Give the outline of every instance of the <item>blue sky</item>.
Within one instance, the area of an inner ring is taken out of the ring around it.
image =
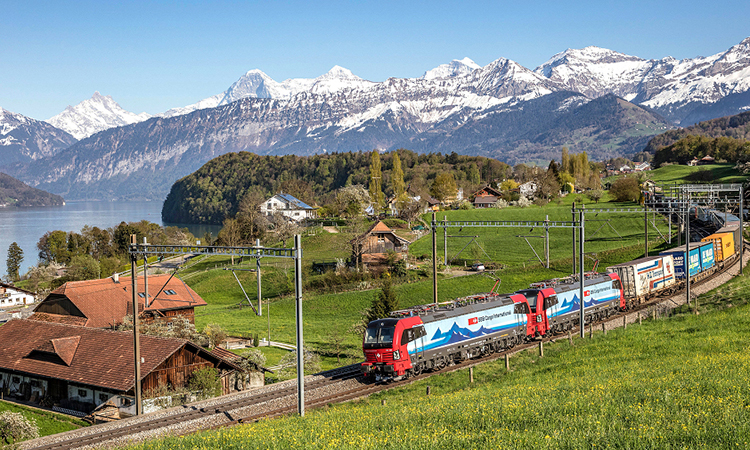
[[[546,1],[447,2],[443,1],[352,1],[330,2],[290,1],[183,1],[68,1],[0,0],[0,108],[44,120],[91,96],[95,90],[113,97],[123,108],[135,112],[157,113],[220,93],[250,69],[259,68],[277,81],[299,77],[313,78],[340,64],[363,78],[379,82],[389,77],[415,77],[440,64],[468,56],[482,66],[503,56],[532,69],[562,50],[594,45],[645,58],[708,56],[723,51],[750,36],[750,2],[744,1]]]

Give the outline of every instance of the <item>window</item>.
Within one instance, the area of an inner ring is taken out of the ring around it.
[[[272,209],[272,204],[270,201],[267,205],[267,209]]]
[[[516,303],[514,308],[514,312],[517,314],[529,314],[530,312],[528,305],[525,303]]]
[[[108,395],[104,393],[100,393],[98,397],[101,402],[105,402],[107,401],[109,396]]]
[[[549,297],[544,299],[544,309],[547,309],[557,304],[558,304],[558,299],[556,295],[553,295]]]
[[[81,397],[87,397],[87,391],[83,389],[78,389],[78,396]]]
[[[40,385],[39,381],[37,380],[31,380],[30,384],[32,388],[33,387],[39,387]]]
[[[20,377],[13,377],[12,380],[12,382],[18,384],[16,383],[20,383]]]
[[[175,291],[171,289],[168,289],[163,292],[167,295],[176,295],[176,291]]]
[[[145,298],[145,293],[141,292],[142,293],[138,293],[138,296],[142,298]]]
[[[621,290],[621,284],[619,280],[613,280],[612,284],[612,288],[617,290]]]

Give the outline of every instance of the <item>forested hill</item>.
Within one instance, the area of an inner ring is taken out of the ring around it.
[[[4,173],[0,172],[0,207],[16,207],[39,206],[50,206],[63,205],[64,201],[62,197],[31,187],[20,181]]]
[[[333,196],[335,190],[347,185],[369,185],[370,152],[350,152],[314,155],[307,157],[293,156],[261,156],[248,152],[226,154],[213,159],[196,171],[174,183],[162,209],[162,219],[169,223],[194,223],[221,224],[224,218],[235,215],[242,200],[256,206],[274,194],[282,191],[293,195],[310,205],[323,204]],[[404,180],[412,194],[428,195],[429,188],[437,174],[443,172],[452,172],[458,186],[463,188],[467,195],[480,187],[483,181],[498,179],[509,176],[511,170],[509,166],[494,159],[461,155],[422,154],[402,149],[398,152],[404,174]],[[391,195],[390,181],[394,152],[381,154],[383,181],[382,185],[386,195]]]
[[[670,130],[654,137],[649,141],[644,151],[654,154],[660,149],[671,146],[680,140],[689,136],[703,136],[711,138],[716,138],[725,137],[742,140],[750,140],[750,111],[736,115],[723,117],[702,122],[696,124],[686,128]]]

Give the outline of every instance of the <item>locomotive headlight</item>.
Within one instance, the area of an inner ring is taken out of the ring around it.
[[[393,352],[393,356],[394,360],[396,360],[400,359],[400,354],[398,350],[396,350]]]

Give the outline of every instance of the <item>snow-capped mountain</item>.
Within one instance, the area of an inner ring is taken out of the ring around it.
[[[433,69],[427,71],[422,75],[421,79],[430,80],[465,76],[477,69],[482,68],[472,60],[466,57],[461,60],[454,60],[447,64],[440,65]]]
[[[680,60],[670,57],[654,60],[648,60],[596,47],[588,47],[578,50],[569,49],[556,55],[534,71],[544,76],[556,85],[558,89],[566,89],[581,93],[592,98],[612,93],[635,103],[650,107],[676,123],[688,125],[703,120],[738,113],[750,105],[750,37],[728,50],[709,57],[699,57]]]
[[[171,117],[189,113],[197,110],[211,108],[228,104],[244,98],[288,99],[302,92],[308,92],[318,94],[326,94],[348,89],[363,89],[376,84],[356,76],[349,70],[339,66],[334,66],[330,71],[316,78],[311,79],[301,78],[288,79],[280,83],[274,80],[262,71],[255,69],[249,71],[234,83],[224,92],[184,107],[171,109],[161,114],[160,117]]]
[[[96,91],[91,98],[83,101],[75,106],[69,106],[61,113],[47,120],[50,124],[67,132],[78,139],[82,139],[109,128],[127,125],[147,120],[152,116],[146,113],[136,114],[125,110],[109,96],[104,96]]]
[[[75,138],[66,132],[55,127],[46,122],[40,121],[0,108],[0,167],[19,162],[26,162],[52,156],[76,142]]]

